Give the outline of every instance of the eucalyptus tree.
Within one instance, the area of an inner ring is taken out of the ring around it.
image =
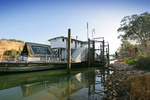
[[[138,48],[138,53],[142,54],[140,53],[142,53],[141,49],[142,51],[141,46],[142,45],[132,43],[128,41],[123,40],[121,45],[118,49],[119,53],[120,53],[124,50],[127,56],[128,54],[129,56],[129,50],[132,48],[134,52],[135,48]]]
[[[135,14],[130,16],[127,16],[122,19],[120,27],[117,31],[120,32],[124,32],[124,34],[119,35],[118,38],[121,38],[123,40],[133,40],[137,41],[143,45],[143,46],[147,48],[146,45],[147,41],[149,41],[150,39],[150,13],[146,12],[143,13],[139,15]]]
[[[128,41],[122,41],[121,47],[118,49],[121,53],[122,50],[129,51],[130,48],[134,48],[134,45],[132,44]]]

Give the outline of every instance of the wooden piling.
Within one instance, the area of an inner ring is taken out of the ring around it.
[[[94,65],[95,59],[95,41],[93,39],[93,57],[92,61],[94,62],[92,62]]]
[[[71,66],[71,29],[68,29],[68,54],[67,67],[67,74],[70,74]]]
[[[90,39],[88,39],[88,66],[90,67],[91,64],[90,59]]]
[[[67,76],[67,90],[66,88],[67,91],[68,96],[67,94],[67,100],[71,100],[71,81],[70,76],[71,75]]]
[[[109,52],[109,43],[108,45],[108,67],[110,65],[110,61]]]
[[[103,64],[105,64],[105,49],[104,51],[105,47],[105,43],[103,39]]]

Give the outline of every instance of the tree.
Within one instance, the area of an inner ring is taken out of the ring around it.
[[[5,55],[12,56],[12,57],[16,55],[20,55],[21,53],[21,51],[11,50],[7,50],[9,51],[5,51],[4,54]]]
[[[135,47],[136,48],[137,47],[139,51],[137,52],[141,53],[141,45],[133,44],[132,44],[128,41],[122,41],[122,43],[120,47],[119,46],[118,50],[121,55],[121,53],[124,49],[127,57],[129,54],[129,49],[131,49],[132,47],[133,51]]]
[[[121,54],[124,49],[125,52],[127,56],[129,52],[129,49],[135,47],[128,41],[122,41],[122,44],[121,45],[118,49],[119,53]]]
[[[146,45],[147,41],[149,41],[150,39],[150,13],[146,12],[143,13],[139,15],[135,14],[131,16],[127,16],[122,19],[120,27],[117,31],[120,32],[124,32],[124,34],[119,35],[118,39],[119,38],[122,38],[122,40],[135,40],[139,42],[146,48],[147,48]]]

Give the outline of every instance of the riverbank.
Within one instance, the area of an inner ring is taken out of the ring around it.
[[[150,86],[148,82],[150,82],[150,76],[149,72],[144,71],[135,69],[134,68],[133,66],[130,66],[122,61],[116,61],[115,63],[111,64],[110,65],[109,69],[113,71],[113,73],[107,76],[105,81],[104,79],[103,82],[103,83],[105,87],[104,92],[105,94],[103,98],[105,100],[127,100],[146,99],[150,99]]]

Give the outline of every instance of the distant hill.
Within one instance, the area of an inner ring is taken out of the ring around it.
[[[0,55],[6,51],[12,50],[21,51],[22,51],[23,48],[25,43],[23,41],[14,39],[0,39]]]

